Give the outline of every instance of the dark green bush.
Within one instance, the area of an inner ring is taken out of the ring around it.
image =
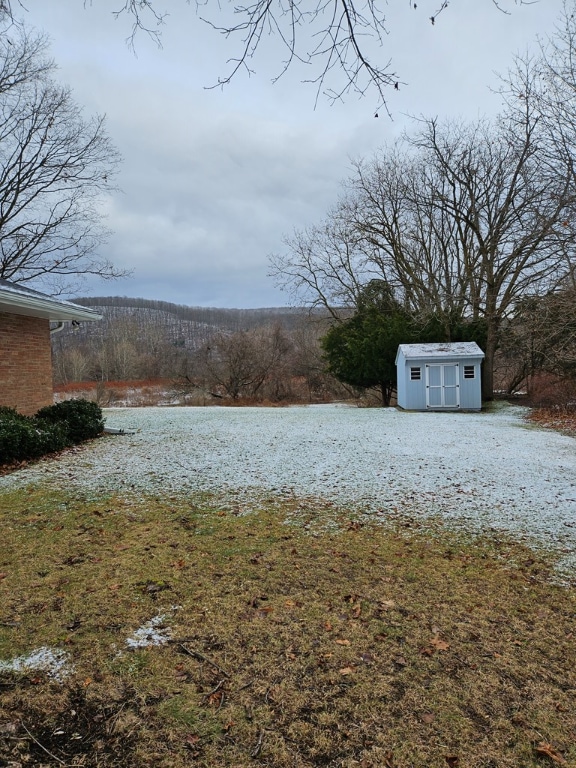
[[[101,408],[94,402],[82,399],[75,399],[63,401],[57,404],[40,409],[36,415],[37,419],[54,424],[65,424],[70,440],[74,443],[79,443],[85,440],[97,437],[103,432],[104,424]]]
[[[26,417],[9,408],[0,407],[0,465],[34,458],[60,450],[72,444],[68,435],[66,425],[39,420],[34,417]]]

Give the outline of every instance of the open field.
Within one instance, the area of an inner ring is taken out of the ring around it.
[[[433,450],[450,415],[442,413],[428,432],[405,425],[413,414],[332,408],[282,409],[222,410],[218,430],[218,409],[108,412],[108,425],[140,429],[135,435],[104,439],[0,478],[0,765],[17,766],[237,766],[403,768],[533,768],[544,765],[576,765],[576,604],[571,556],[574,439],[524,426],[516,408],[493,414],[453,415],[461,438],[444,428],[444,444],[477,445],[476,474],[456,463],[455,452]],[[391,465],[409,467],[394,486]],[[497,468],[510,455],[508,473]]]
[[[110,438],[12,474],[0,480],[0,489],[42,481],[55,488],[66,487],[85,494],[137,492],[155,494],[208,492],[236,499],[237,504],[253,507],[264,493],[286,498],[322,499],[384,521],[402,514],[439,517],[454,526],[477,531],[504,531],[527,541],[558,549],[572,568],[576,549],[576,451],[574,439],[554,431],[540,429],[523,419],[528,410],[503,404],[488,413],[406,413],[391,409],[369,409],[332,405],[280,408],[120,408],[104,410],[108,426],[134,431],[133,435]]]

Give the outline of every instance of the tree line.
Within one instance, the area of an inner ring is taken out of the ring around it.
[[[55,383],[164,380],[175,393],[188,397],[201,394],[204,399],[226,399],[250,402],[320,402],[335,399],[359,398],[388,405],[392,403],[396,382],[395,358],[399,343],[439,340],[443,332],[439,319],[432,315],[424,325],[395,300],[386,284],[374,280],[362,290],[357,308],[339,309],[341,319],[337,323],[326,313],[311,314],[307,309],[234,310],[210,308],[211,325],[202,309],[140,299],[108,298],[89,303],[104,315],[102,321],[65,329],[52,338]],[[541,297],[529,297],[519,305],[513,318],[504,324],[495,360],[496,389],[508,395],[527,388],[535,393],[550,376],[556,386],[545,395],[557,403],[574,400],[576,373],[576,291],[567,289]],[[466,321],[450,326],[453,341],[476,341],[485,348],[485,324]],[[251,325],[240,325],[247,311]]]
[[[329,324],[326,316],[295,308],[241,310],[185,307],[164,302],[115,298],[81,300],[104,315],[101,321],[66,328],[52,337],[54,377],[56,384],[161,379],[168,380],[173,390],[184,395],[200,392],[215,398],[246,399],[253,401],[321,401],[351,395],[326,369],[320,344]]]

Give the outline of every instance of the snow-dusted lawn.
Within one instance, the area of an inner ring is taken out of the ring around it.
[[[0,487],[43,480],[72,489],[149,491],[173,493],[199,490],[234,491],[241,503],[256,499],[263,492],[319,497],[338,503],[358,506],[374,515],[385,515],[392,511],[439,515],[474,528],[499,528],[565,549],[569,559],[576,551],[576,439],[526,425],[521,408],[503,405],[488,413],[407,413],[389,409],[362,409],[341,405],[280,408],[171,408],[109,409],[105,413],[108,426],[137,431],[133,434],[98,440],[76,453],[43,462],[0,479]]]

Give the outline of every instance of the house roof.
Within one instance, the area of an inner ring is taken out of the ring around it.
[[[437,343],[403,344],[399,345],[396,362],[401,353],[406,360],[416,360],[433,358],[440,359],[444,358],[465,357],[484,358],[484,353],[475,342],[451,342],[449,343]]]
[[[94,310],[66,301],[59,300],[42,293],[0,278],[0,312],[43,318],[53,321],[82,321],[103,319],[101,315]]]

